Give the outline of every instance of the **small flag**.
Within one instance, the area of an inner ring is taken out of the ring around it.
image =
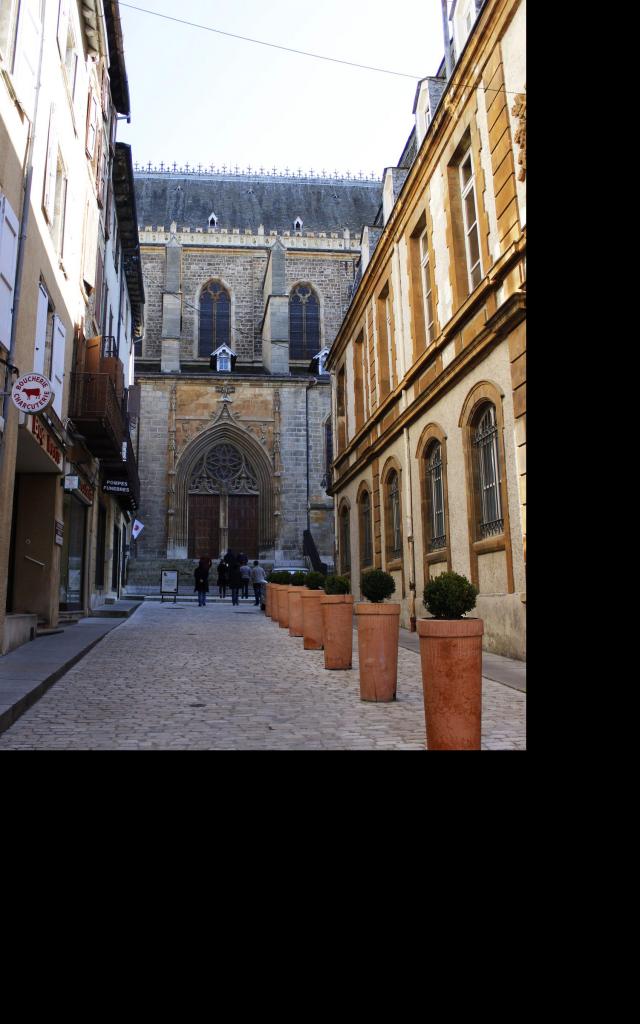
[[[133,540],[135,541],[144,528],[144,524],[139,521],[135,519],[132,526],[131,535]]]

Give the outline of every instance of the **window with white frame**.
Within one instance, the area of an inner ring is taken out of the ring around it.
[[[92,162],[95,156],[97,142],[98,116],[98,102],[93,92],[91,92],[88,98],[87,120],[86,143],[86,154]]]
[[[56,251],[62,261],[64,254],[67,194],[68,184],[67,172],[59,151],[57,155],[56,170],[54,212],[54,218],[52,228],[52,235]]]
[[[466,258],[470,293],[476,288],[482,277],[482,271],[480,255],[478,220],[475,187],[475,178],[471,148],[464,155],[460,163],[460,185],[462,200]]]
[[[69,22],[64,59],[64,65],[69,93],[72,104],[75,98],[77,78],[78,60],[78,56],[74,34],[71,24]]]
[[[433,341],[435,336],[432,279],[427,230],[426,228],[420,237],[420,252],[422,283],[422,290],[424,306],[425,328],[427,341],[427,345]]]

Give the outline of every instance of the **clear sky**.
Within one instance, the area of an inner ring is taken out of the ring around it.
[[[134,162],[226,166],[320,171],[382,175],[383,168],[396,163],[413,125],[412,109],[418,79],[436,73],[443,55],[441,0],[320,0],[312,5],[288,0],[131,0],[131,6],[120,5],[131,106],[131,124],[120,122],[117,139],[131,145]],[[133,10],[133,6],[213,28],[339,59],[401,72],[410,78],[363,70],[234,39]]]

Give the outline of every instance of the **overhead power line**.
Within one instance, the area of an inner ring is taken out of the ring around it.
[[[414,75],[371,66],[364,65],[354,62],[334,58],[256,39],[228,32],[207,26],[180,19],[145,9],[120,1],[120,7],[124,7],[154,16],[206,31],[264,46],[274,48],[301,55],[367,70],[408,78],[416,81],[425,76],[419,75]]]

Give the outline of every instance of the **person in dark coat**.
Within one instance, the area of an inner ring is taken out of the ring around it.
[[[240,564],[238,559],[234,552],[229,551],[226,556],[226,560],[229,566],[228,578],[228,582],[231,589],[232,605],[239,605],[239,592],[242,585],[242,578],[240,572]]]
[[[219,589],[219,594],[221,598],[226,598],[226,592],[228,576],[228,565],[225,558],[221,558],[217,568],[217,582]]]
[[[206,557],[201,557],[198,565],[194,571],[194,579],[195,581],[194,590],[198,595],[198,606],[206,606],[206,595],[209,590],[209,573],[212,562],[210,558]]]

